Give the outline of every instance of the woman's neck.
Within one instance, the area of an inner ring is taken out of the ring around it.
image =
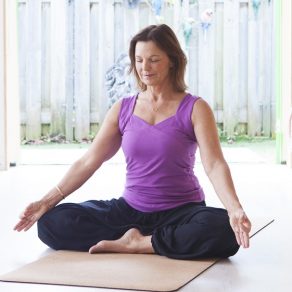
[[[172,87],[173,86],[170,86],[166,88],[158,87],[147,87],[146,91],[144,91],[145,97],[151,101],[156,101],[161,100],[161,101],[165,100],[169,100],[173,98],[176,94],[177,92],[174,91]]]

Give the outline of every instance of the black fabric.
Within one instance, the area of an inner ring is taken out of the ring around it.
[[[128,230],[132,228],[138,228],[143,235],[152,235],[152,244],[156,253],[162,255],[172,258],[183,259],[190,259],[214,257],[228,257],[233,255],[238,251],[239,247],[236,241],[235,236],[231,228],[226,210],[219,208],[207,207],[204,202],[198,203],[190,203],[165,211],[147,213],[138,211],[129,206],[123,198],[101,201],[91,200],[79,204],[71,203],[60,204],[42,216],[38,222],[38,234],[40,239],[50,247],[57,250],[62,249],[69,250],[88,251],[90,247],[102,240],[114,240],[119,238]]]

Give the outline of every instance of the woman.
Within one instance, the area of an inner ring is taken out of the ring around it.
[[[120,100],[110,109],[100,130],[88,151],[74,163],[57,186],[53,188],[39,201],[30,204],[25,210],[15,228],[16,231],[27,230],[38,220],[38,233],[41,240],[53,249],[86,250],[90,252],[154,253],[173,258],[188,259],[232,256],[238,251],[239,246],[248,247],[251,224],[244,211],[236,194],[229,169],[221,150],[214,118],[211,109],[203,99],[187,93],[184,78],[186,58],[173,31],[166,24],[148,26],[131,39],[129,52],[131,63],[130,71],[135,75],[140,91],[137,95]],[[56,205],[63,199],[84,184],[103,163],[114,155],[121,146],[124,151],[127,165],[127,176],[125,189],[122,198],[106,201],[93,200],[78,204],[67,203]],[[193,171],[197,146],[199,146],[203,166],[226,210],[206,206],[204,193]]]

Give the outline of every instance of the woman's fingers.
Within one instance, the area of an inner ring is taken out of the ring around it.
[[[234,230],[234,232],[238,245],[245,247],[243,248],[249,247],[249,237],[248,233],[247,233],[239,228],[238,230],[237,228],[235,232]]]
[[[28,230],[34,225],[35,221],[32,221],[28,223],[28,225],[22,230],[27,231]]]
[[[245,248],[249,248],[249,233],[251,229],[251,224],[249,220],[242,209],[240,212],[238,212],[231,214],[230,222],[235,234],[236,239],[238,244]]]
[[[27,226],[28,222],[26,219],[22,219],[14,228],[14,230],[19,231],[21,231]]]
[[[26,218],[22,218],[19,222],[15,227],[15,230],[20,231],[24,229],[31,221],[30,220]]]
[[[236,242],[237,240],[238,245],[241,245],[241,239],[238,231],[234,231],[235,236],[236,238]]]
[[[18,231],[22,231],[22,230],[26,231],[40,218],[42,214],[41,205],[39,201],[38,202],[34,202],[28,205],[26,209],[24,211],[20,216],[20,221],[15,225],[14,230]]]
[[[19,231],[23,231],[21,230],[27,231],[37,220],[22,219],[14,228],[14,230]]]
[[[243,246],[244,248],[248,248],[249,246],[249,234],[247,233],[243,233]]]
[[[21,223],[17,223],[14,227],[13,230],[18,231],[20,231]]]
[[[249,247],[249,237],[247,233],[243,231],[240,231],[239,235],[240,235],[241,246],[243,246],[245,248]]]

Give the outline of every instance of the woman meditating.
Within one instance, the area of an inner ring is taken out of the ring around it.
[[[172,258],[189,259],[233,256],[241,246],[245,248],[249,246],[249,235],[251,224],[243,209],[237,196],[228,166],[223,156],[212,111],[204,99],[187,92],[184,77],[187,62],[186,57],[173,31],[166,24],[148,26],[133,37],[130,43],[129,54],[131,62],[130,70],[136,78],[139,91],[133,96],[126,97],[114,104],[108,112],[101,128],[87,152],[74,163],[57,185],[38,201],[30,204],[24,211],[15,227],[16,231],[28,230],[36,221],[38,225],[38,236],[45,244],[54,249],[88,251],[92,253],[107,252],[130,253],[154,253]],[[115,155],[121,146],[124,153],[127,166],[125,187],[120,199],[104,200],[92,200],[80,203],[59,203],[86,182],[103,163]],[[202,165],[225,209],[205,205],[205,195],[194,172],[195,154],[199,146]]]

